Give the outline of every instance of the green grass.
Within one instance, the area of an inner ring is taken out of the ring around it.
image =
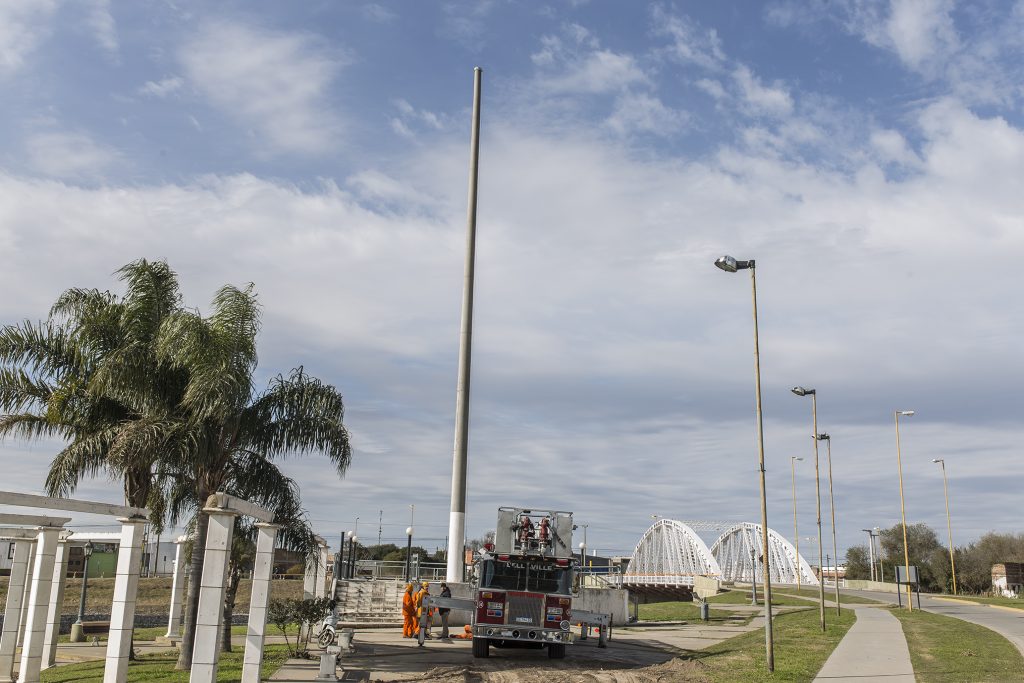
[[[821,632],[817,610],[800,610],[781,615],[774,619],[774,650],[775,674],[767,672],[765,661],[765,636],[763,628],[737,636],[694,654],[693,658],[700,661],[703,675],[712,683],[733,683],[737,681],[810,681],[814,678],[836,646],[856,620],[853,611],[844,611],[841,617],[832,616],[828,619],[826,632]]]
[[[958,595],[954,596],[952,595],[944,594],[942,595],[932,595],[928,597],[936,597],[965,600],[983,604],[987,604],[1024,610],[1024,599],[988,596]]]
[[[712,604],[750,604],[750,589],[733,589],[724,593],[720,593],[707,601]],[[772,601],[772,605],[787,606],[809,606],[808,601],[797,597],[792,597],[782,594],[789,591],[777,591],[773,588]],[[758,603],[763,606],[763,594],[759,589],[758,594]]]
[[[912,611],[894,609],[893,614],[901,621],[917,679],[920,683],[1000,681],[1020,680],[1024,669],[1024,659],[1016,648],[1002,636],[984,627],[955,618],[917,610]]]
[[[801,591],[797,591],[796,587],[786,586],[781,586],[777,588],[773,587],[773,599],[775,591],[782,593],[801,596],[816,600],[819,598],[819,587],[801,587]],[[840,590],[840,594],[841,604],[879,604],[879,601],[859,596],[851,595]],[[826,587],[825,592],[825,599],[834,601],[835,595],[835,589]]]
[[[129,664],[127,680],[130,683],[147,683],[151,682],[186,683],[190,675],[190,671],[176,671],[174,668],[177,658],[176,652],[146,655],[141,656],[138,660]],[[103,679],[104,661],[66,665],[44,670],[41,675],[41,683],[102,683]],[[221,653],[217,679],[219,683],[234,683],[241,680],[243,650],[239,649],[231,653]],[[265,647],[261,678],[268,678],[287,660],[287,648],[282,645],[269,645]]]
[[[165,636],[167,629],[164,625],[160,627],[155,627],[135,628],[133,637],[136,642],[142,642],[155,641],[157,637]],[[247,625],[233,625],[232,630],[232,636],[245,636],[247,632]],[[267,624],[267,636],[279,635],[283,635],[277,625]],[[298,626],[292,623],[287,630],[287,636],[292,637],[298,633]],[[69,633],[59,636],[58,643],[68,643],[70,638]],[[100,642],[107,642],[107,634],[97,634]],[[86,635],[87,641],[91,642],[92,635]]]
[[[670,601],[654,603],[641,604],[638,609],[640,621],[689,621],[693,622],[700,621],[700,613],[699,608],[695,603],[684,601]],[[735,623],[746,620],[744,615],[730,611],[715,609],[709,609],[709,622],[726,622]],[[735,616],[739,616],[738,621]]]

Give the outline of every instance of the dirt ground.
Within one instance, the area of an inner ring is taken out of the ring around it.
[[[554,681],[574,683],[664,683],[679,681],[705,682],[704,666],[699,659],[701,649],[752,627],[711,627],[695,624],[645,628],[616,629],[607,648],[598,648],[596,637],[568,646],[564,660],[551,660],[544,649],[498,648],[493,646],[487,659],[474,659],[469,640],[429,641],[421,648],[392,630],[356,631],[356,653],[342,657],[343,681],[373,681],[449,683],[550,683]],[[272,681],[310,680],[293,674],[276,676]]]

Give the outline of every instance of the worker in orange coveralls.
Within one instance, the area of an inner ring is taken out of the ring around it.
[[[424,614],[423,602],[426,596],[429,595],[428,582],[424,581],[421,585],[421,589],[415,594],[414,603],[416,610],[416,635],[419,635],[420,624],[421,618]],[[430,639],[430,616],[428,613],[425,628],[425,638]]]
[[[408,583],[404,592],[402,600],[403,628],[403,638],[409,638],[414,637],[417,632],[415,597],[412,583]]]

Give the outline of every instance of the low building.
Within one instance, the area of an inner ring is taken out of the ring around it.
[[[993,591],[998,595],[1006,597],[1020,597],[1024,592],[1024,563],[1015,562],[995,563],[991,570]]]

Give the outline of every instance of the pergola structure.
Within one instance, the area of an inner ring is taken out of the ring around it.
[[[20,639],[23,644],[17,683],[40,683],[40,671],[54,663],[70,543],[87,541],[99,534],[70,534],[63,528],[72,518],[0,513],[0,538],[14,539],[14,554],[0,640],[0,683],[13,681],[14,658]],[[194,683],[216,682],[223,613],[223,604],[235,517],[245,515],[257,519],[257,541],[242,679],[243,683],[259,683],[262,662],[274,549],[279,526],[273,523],[273,512],[222,492],[209,496],[203,509],[210,517],[200,591],[192,669],[189,678]],[[143,530],[149,511],[142,508],[0,491],[0,505],[116,516],[122,527],[120,534],[102,534],[105,540],[117,541],[119,545],[103,683],[126,682],[139,574],[141,566]],[[177,635],[182,603],[184,568],[181,556],[182,537],[178,539],[168,635]],[[320,538],[321,548],[313,572],[316,596],[323,596],[327,548]]]
[[[19,626],[23,636],[18,683],[39,683],[41,669],[54,661],[68,555],[67,549],[68,535],[63,528],[72,518],[11,514],[0,514],[1,535],[15,540],[14,558],[5,610],[3,631],[0,635],[0,682],[13,680],[14,654],[17,648]],[[148,509],[11,492],[0,492],[0,505],[16,507],[114,516],[121,524],[118,555],[103,683],[123,683],[126,679],[142,550],[141,542]]]

